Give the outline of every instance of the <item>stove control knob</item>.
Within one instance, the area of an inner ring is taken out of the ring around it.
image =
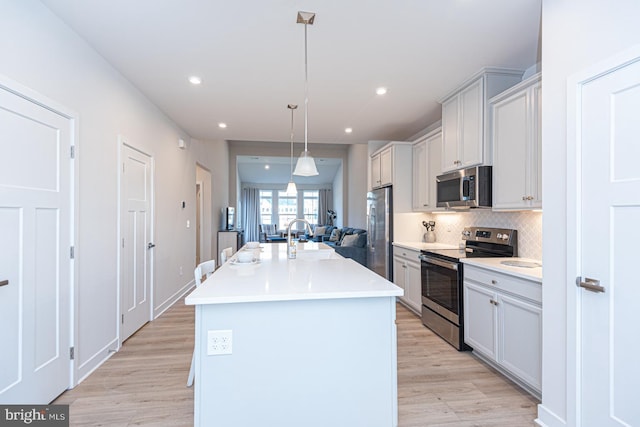
[[[462,232],[462,235],[466,237],[470,237],[471,234],[470,231],[466,230]]]
[[[501,233],[497,233],[496,237],[497,239],[501,239],[503,238],[503,234]]]
[[[505,233],[506,234],[502,234],[502,240],[507,240],[509,239],[509,235]]]

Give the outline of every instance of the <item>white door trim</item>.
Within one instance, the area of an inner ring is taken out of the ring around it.
[[[74,152],[74,157],[70,162],[70,173],[69,177],[70,185],[70,219],[70,233],[69,240],[74,248],[76,257],[80,249],[76,237],[79,231],[78,226],[79,208],[78,204],[79,184],[78,174],[79,168],[79,114],[34,90],[0,73],[0,88],[23,98],[55,113],[69,120],[72,128],[70,132],[71,142]],[[78,328],[77,322],[78,304],[76,296],[77,290],[78,265],[74,259],[69,259],[70,265],[69,287],[69,306],[71,310],[69,314],[70,336],[70,346],[75,347],[78,342],[77,332]],[[77,384],[78,378],[77,365],[75,360],[69,360],[70,366],[69,388],[73,388]]]
[[[155,241],[155,159],[151,154],[131,144],[126,137],[122,135],[118,135],[117,142],[118,157],[117,166],[118,170],[117,175],[117,233],[116,237],[117,259],[117,299],[115,320],[117,333],[117,351],[121,348],[122,344],[121,329],[121,315],[122,255],[122,205],[121,201],[122,195],[122,174],[123,152],[125,146],[142,154],[150,158],[151,166],[151,185],[150,216],[151,220],[150,231],[150,238],[152,242]],[[149,321],[153,321],[155,277],[154,258],[155,251],[151,251],[149,260],[150,264],[150,296]]]
[[[567,344],[567,363],[566,367],[567,377],[567,425],[581,425],[581,415],[582,411],[580,394],[582,387],[580,373],[582,369],[579,350],[582,345],[580,340],[581,334],[581,327],[579,319],[581,318],[580,289],[575,284],[576,277],[581,274],[582,267],[580,263],[582,246],[580,233],[582,220],[580,208],[582,201],[582,193],[581,182],[582,171],[580,159],[582,155],[581,139],[581,98],[582,88],[585,84],[628,65],[640,61],[640,44],[598,63],[594,64],[571,76],[567,80],[567,173],[566,177],[567,217],[566,239],[567,243],[567,274],[566,278],[567,288]]]

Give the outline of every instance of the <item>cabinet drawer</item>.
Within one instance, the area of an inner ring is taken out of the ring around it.
[[[538,304],[542,304],[542,287],[540,283],[519,278],[468,265],[464,265],[464,280],[476,282],[491,288],[527,299]]]
[[[410,262],[418,263],[420,262],[419,258],[420,252],[416,250],[408,249],[397,246],[393,248],[393,253],[394,257],[397,257]]]

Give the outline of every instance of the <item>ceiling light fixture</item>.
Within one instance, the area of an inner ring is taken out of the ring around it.
[[[376,89],[376,94],[379,95],[383,95],[387,93],[387,88],[383,87],[381,87]]]
[[[295,104],[288,104],[287,108],[291,109],[291,122],[290,145],[291,149],[290,150],[290,180],[287,186],[286,193],[289,196],[297,196],[297,190],[296,185],[293,180],[293,151],[294,129],[294,111],[298,106]]]
[[[227,128],[227,124],[222,122],[220,123],[218,123],[218,127],[222,129],[223,129]]]
[[[265,170],[269,170],[270,169],[270,165],[266,164],[264,167]]]
[[[199,85],[202,83],[202,79],[200,77],[196,76],[190,76],[189,79],[188,79],[191,84],[195,85]]]
[[[313,158],[308,151],[308,71],[307,48],[307,25],[313,25],[316,13],[304,12],[299,11],[297,15],[297,23],[301,23],[304,24],[305,48],[305,101],[305,123],[304,127],[305,131],[305,144],[304,151],[298,159],[295,170],[292,174],[302,176],[314,176],[319,175]]]
[[[349,127],[348,127],[346,128],[345,129],[345,133],[349,134],[353,132],[353,129]]]

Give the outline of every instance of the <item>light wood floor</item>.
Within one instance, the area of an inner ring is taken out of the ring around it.
[[[70,426],[77,426],[189,426],[193,425],[193,389],[186,386],[193,346],[194,308],[179,302],[154,322],[149,323],[127,341],[122,349],[73,390],[65,392],[53,403],[70,405]],[[466,352],[458,352],[422,325],[418,317],[398,303],[397,317],[398,333],[398,371],[399,427],[447,426],[451,427],[492,426],[533,426],[538,402]]]

